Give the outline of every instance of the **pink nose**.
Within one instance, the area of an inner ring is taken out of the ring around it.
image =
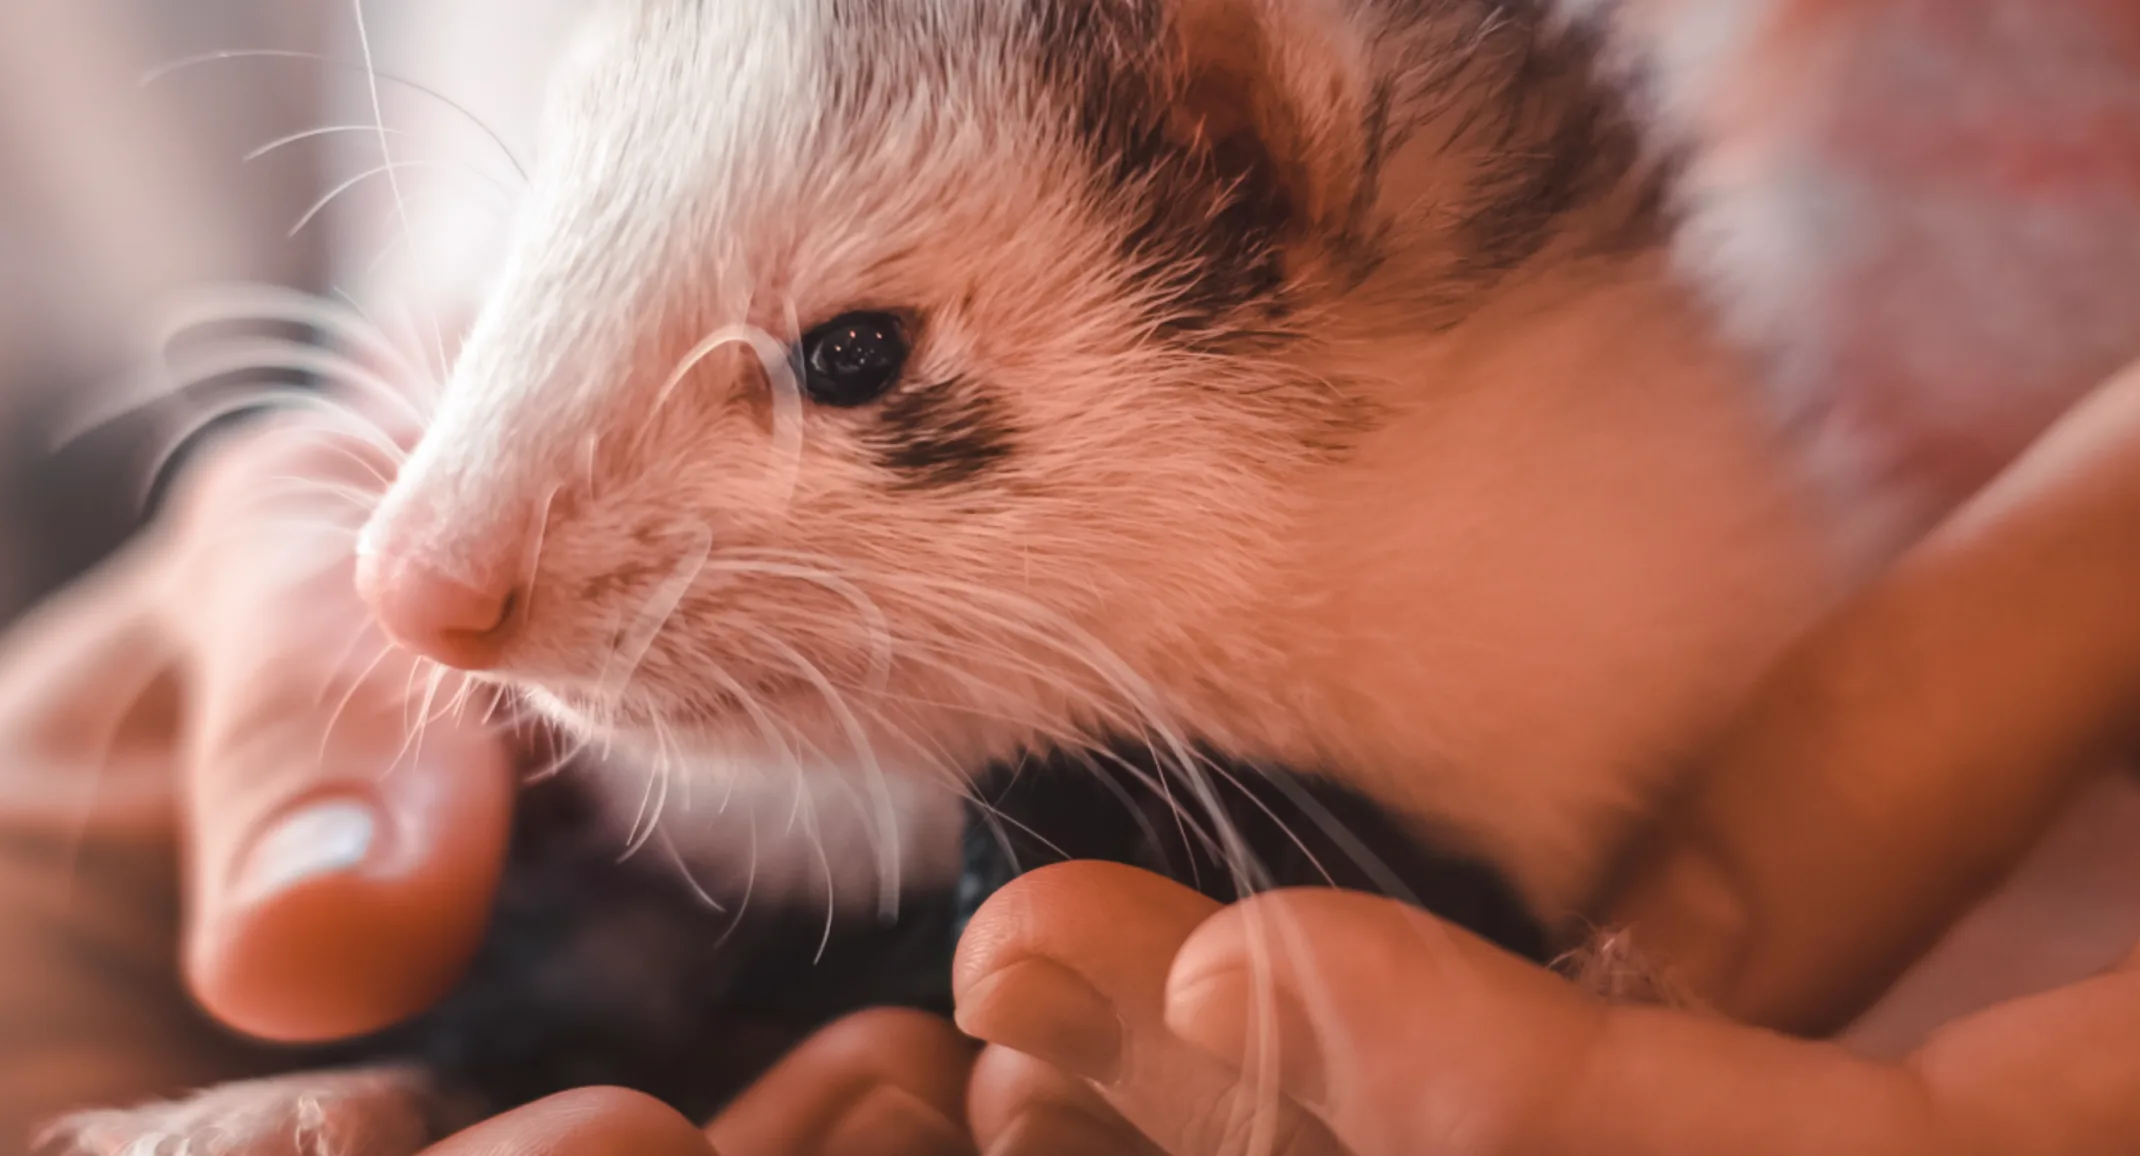
[[[507,585],[488,590],[457,580],[418,560],[387,554],[366,554],[358,559],[357,586],[385,632],[400,646],[451,667],[475,672],[495,666],[512,634],[514,593]]]

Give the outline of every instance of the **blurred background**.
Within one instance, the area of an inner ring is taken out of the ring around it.
[[[111,550],[139,521],[175,408],[159,404],[56,446],[54,441],[171,361],[158,351],[157,331],[175,311],[218,306],[233,283],[282,285],[355,305],[429,364],[437,361],[428,327],[464,316],[491,263],[534,140],[541,78],[579,0],[348,0],[0,0],[0,622]],[[294,337],[287,323],[237,318],[193,336],[254,331]],[[294,380],[289,373],[250,369],[203,383],[209,388],[245,380]],[[380,73],[376,121],[366,48]]]

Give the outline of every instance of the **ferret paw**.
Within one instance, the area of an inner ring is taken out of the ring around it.
[[[415,1073],[398,1068],[312,1073],[222,1085],[181,1100],[117,1109],[82,1112],[56,1121],[33,1141],[33,1156],[413,1156],[434,1140],[427,1083]]]

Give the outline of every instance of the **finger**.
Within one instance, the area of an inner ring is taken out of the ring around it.
[[[1666,843],[1632,872],[1612,915],[1725,1012],[1808,1034],[1834,1031],[1869,1004],[1974,900],[1998,882],[2043,831],[2074,787],[2121,738],[2140,693],[2140,617],[2130,609],[2140,575],[2140,378],[2138,369],[2108,384],[2074,410],[1998,482],[1816,631],[1775,671],[1720,751]]]
[[[1280,1156],[1319,1156],[1339,1150],[1325,1128],[1279,1096],[1269,1080],[1250,1077],[1177,1038],[1164,1024],[1166,974],[1180,945],[1218,909],[1215,902],[1155,875],[1104,862],[1077,862],[1041,868],[1016,880],[982,906],[961,942],[953,974],[959,1026],[977,1038],[1039,1059],[1087,1082],[1125,1119],[1173,1156],[1215,1156],[1253,1150]]]
[[[697,1127],[652,1097],[619,1089],[599,1088],[565,1092],[479,1124],[425,1150],[424,1156],[715,1156],[716,1151]]]
[[[153,600],[160,569],[167,566],[167,551],[153,535],[144,537],[10,627],[0,648],[0,747],[8,756],[0,767],[0,789],[11,824],[63,829],[81,822],[92,807],[102,827],[124,817],[168,826],[177,727],[175,683],[177,647],[158,619]]]
[[[728,1156],[967,1156],[974,1148],[964,1128],[966,1087],[975,1049],[948,1022],[920,1012],[888,1008],[855,1014],[819,1032],[778,1063],[729,1107],[705,1130],[716,1148]]]
[[[1268,1062],[1289,1096],[1317,1114],[1356,1156],[1408,1156],[1430,1150],[1474,1153],[1579,1152],[1601,1156],[1728,1152],[1750,1156],[1818,1151],[1837,1156],[1937,1151],[1918,1085],[1908,1073],[1853,1058],[1840,1047],[1794,1040],[1722,1021],[1647,1008],[1611,1007],[1589,1000],[1559,978],[1410,907],[1358,893],[1322,890],[1274,893],[1227,909],[1185,943],[1168,986],[1168,1022],[1185,1039],[1243,1068]]]
[[[1086,1083],[1063,1073],[1046,1062],[1006,1048],[990,1046],[976,1060],[969,1095],[969,1115],[977,1145],[989,1156],[1166,1156]]]
[[[2092,980],[1994,1008],[1948,1026],[1911,1058],[1908,1070],[1924,1083],[1945,1135],[1969,1138],[1973,1150],[1989,1152],[2052,1152],[2082,1156],[2140,1151],[2140,1049],[2132,1045],[2140,1036],[2140,947],[2121,966]]]
[[[191,553],[182,580],[191,587],[167,615],[188,656],[184,812],[187,859],[185,971],[203,1005],[233,1027],[270,1039],[311,1042],[374,1030],[429,1005],[456,981],[479,942],[503,860],[511,801],[507,751],[478,719],[443,716],[423,671],[380,636],[354,593],[352,535],[361,507],[316,483],[357,485],[377,463],[351,457],[349,441],[287,424],[266,429],[223,454],[188,488],[174,512]]]

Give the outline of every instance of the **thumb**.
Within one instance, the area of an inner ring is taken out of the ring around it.
[[[350,484],[362,465],[324,435],[286,428],[271,431],[219,458],[187,497],[182,533],[197,544],[184,571],[193,599],[182,608],[188,709],[181,823],[186,854],[184,968],[197,999],[232,1028],[277,1041],[320,1041],[377,1030],[429,1006],[459,978],[480,941],[503,862],[512,801],[510,753],[480,722],[439,716],[458,691],[388,644],[354,594],[351,505],[325,487]]]

